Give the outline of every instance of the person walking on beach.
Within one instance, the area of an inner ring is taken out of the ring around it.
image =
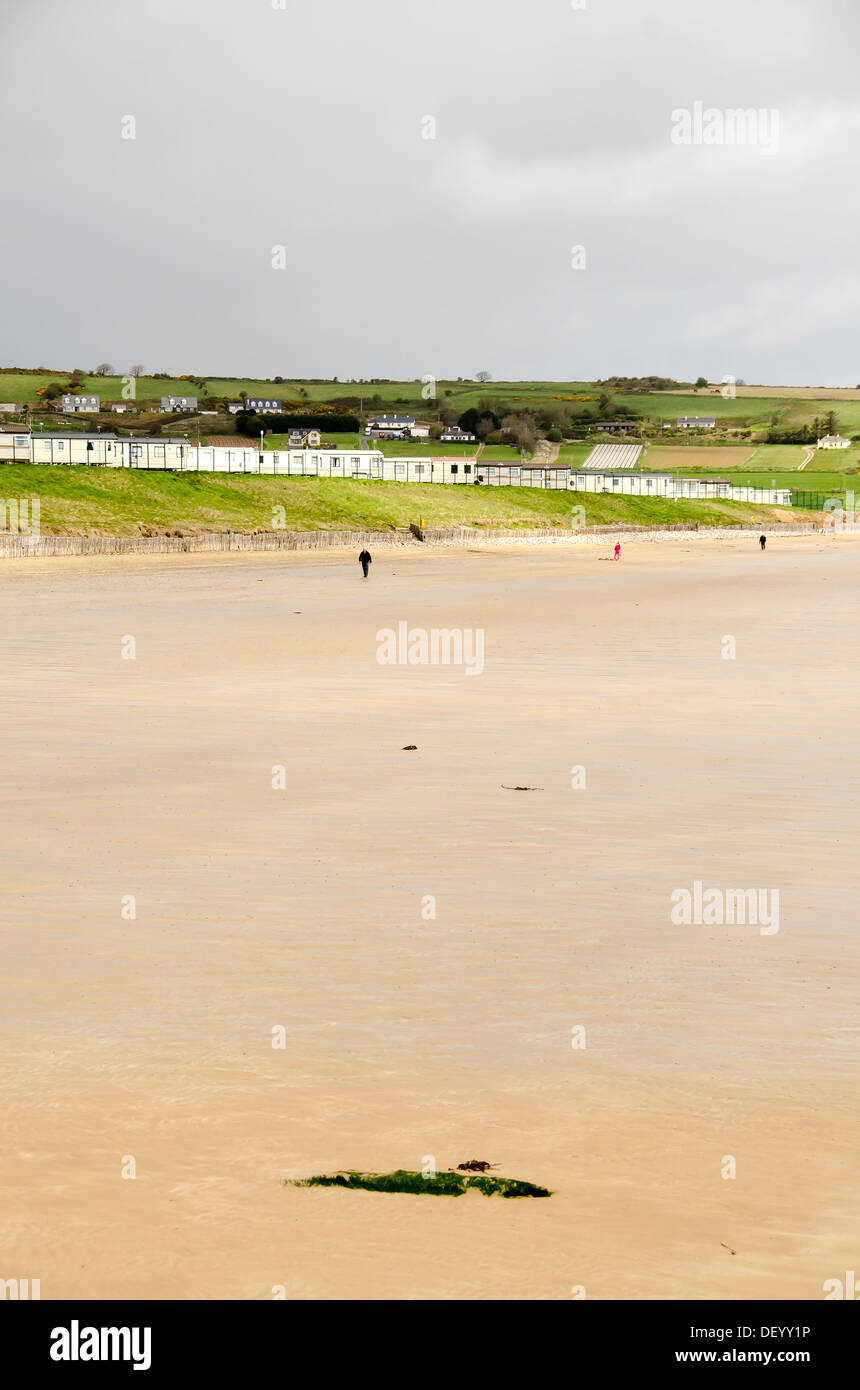
[[[759,543],[762,551],[764,551],[766,546],[766,537],[763,533],[759,538]]]
[[[363,549],[359,556],[359,562],[362,568],[363,574],[365,579],[368,577],[370,564],[372,563],[372,558],[369,552],[365,549]]]
[[[620,559],[621,545],[617,542],[614,549],[614,558],[617,562]]]

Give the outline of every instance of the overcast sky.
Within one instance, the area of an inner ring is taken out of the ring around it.
[[[290,377],[469,376],[486,369],[496,378],[586,379],[620,373],[815,385],[860,383],[858,241],[860,120],[858,0],[583,0],[398,0],[0,0],[1,106],[4,127],[0,362],[7,365],[92,368],[100,360],[164,371]],[[678,112],[698,103],[707,109],[778,112],[778,138],[754,145],[677,143]],[[284,269],[272,268],[277,246],[285,247]]]

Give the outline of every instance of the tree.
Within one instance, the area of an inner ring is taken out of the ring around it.
[[[486,371],[480,371],[475,375],[475,380],[482,383],[486,383],[492,380],[492,376],[490,372]]]
[[[145,369],[142,364],[134,364],[129,370],[128,376],[129,375],[134,378],[138,378],[144,375]]]
[[[533,454],[537,441],[537,432],[533,417],[526,413],[517,415],[510,415],[505,417],[502,422],[502,426],[514,445],[523,453]]]
[[[96,366],[94,373],[95,375],[103,377],[115,374],[113,366],[108,362],[102,362]]]
[[[700,375],[696,380],[695,385],[697,389],[709,386],[706,378]]]

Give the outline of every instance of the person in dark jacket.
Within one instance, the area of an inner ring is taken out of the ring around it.
[[[359,562],[362,568],[363,574],[365,579],[368,577],[370,564],[372,563],[372,558],[369,552],[365,549],[363,549],[359,556]]]
[[[759,538],[759,543],[762,551],[764,551],[766,546],[766,537],[763,533]]]

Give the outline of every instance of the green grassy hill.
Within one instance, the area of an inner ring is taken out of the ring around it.
[[[860,430],[860,389],[814,394],[812,388],[799,388],[795,396],[789,387],[744,388],[736,398],[726,399],[714,385],[698,390],[690,388],[645,394],[610,391],[615,405],[651,420],[673,421],[679,415],[712,415],[721,423],[762,430],[772,423],[783,429],[805,423],[833,408],[844,431]],[[422,382],[414,381],[376,383],[273,381],[233,378],[208,378],[205,385],[209,397],[239,400],[241,393],[276,397],[292,408],[347,400],[363,400],[366,412],[374,399],[385,409],[401,408],[425,417],[435,414],[436,405],[422,397]],[[440,381],[436,383],[437,402],[446,400],[460,413],[488,398],[501,399],[515,409],[558,404],[594,408],[604,387],[594,382],[506,382]],[[53,382],[66,386],[70,370],[30,373],[0,371],[0,401],[38,405],[37,388]],[[163,395],[194,394],[205,404],[204,392],[193,383],[179,378],[159,380],[147,375],[137,380],[137,400],[151,402]],[[122,400],[123,377],[86,377],[85,390],[99,395],[107,405]]]
[[[462,525],[527,527],[572,525],[573,507],[584,506],[587,525],[620,523],[657,524],[696,520],[709,525],[755,521],[764,525],[804,518],[790,509],[712,502],[674,502],[523,488],[458,487],[345,480],[258,477],[253,475],[178,474],[143,471],[5,464],[0,472],[5,497],[40,498],[43,534],[137,535],[272,530],[274,506],[285,508],[286,530],[404,527],[421,519],[429,528]]]

